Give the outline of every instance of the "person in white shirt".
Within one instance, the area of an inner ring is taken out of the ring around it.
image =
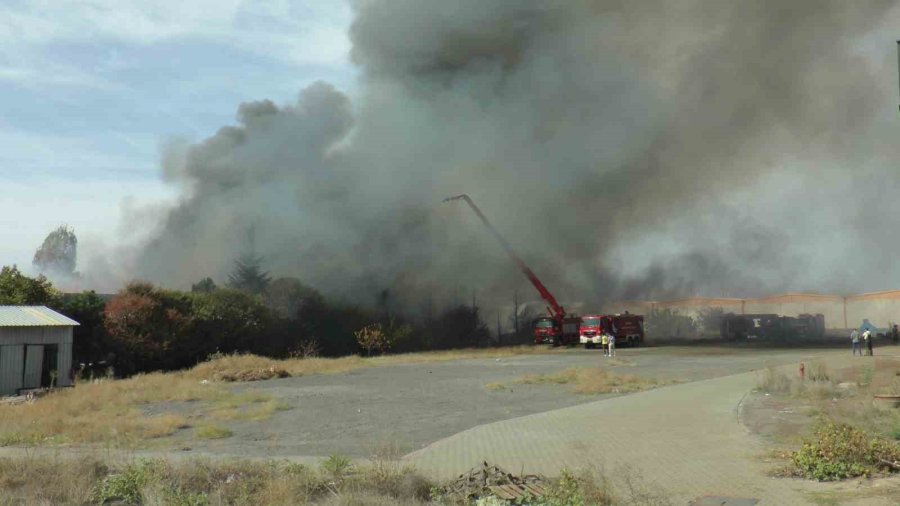
[[[615,356],[615,338],[614,334],[610,334],[609,337],[609,356]]]

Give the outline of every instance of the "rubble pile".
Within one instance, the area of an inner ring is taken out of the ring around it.
[[[540,475],[525,475],[517,476],[510,473],[497,466],[482,462],[482,464],[461,475],[444,488],[444,493],[449,496],[467,499],[476,499],[488,496],[495,496],[501,499],[510,500],[527,497],[537,498],[543,496],[548,483],[547,479]]]

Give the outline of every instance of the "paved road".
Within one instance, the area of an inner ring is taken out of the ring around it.
[[[826,490],[829,486],[802,481],[766,477],[768,465],[760,457],[767,451],[764,442],[747,431],[738,420],[738,409],[743,396],[757,385],[758,373],[751,372],[666,387],[476,427],[435,443],[404,458],[424,471],[443,478],[453,477],[483,460],[517,471],[521,470],[555,475],[562,468],[602,467],[611,475],[624,464],[631,466],[645,481],[665,491],[675,504],[686,504],[689,500],[706,495],[755,498],[765,505],[808,504],[809,496],[803,491]],[[831,358],[840,360],[835,352],[824,352]]]
[[[485,424],[592,402],[612,395],[585,396],[569,393],[564,385],[515,385],[515,381],[527,373],[541,374],[556,373],[570,367],[594,367],[601,365],[620,373],[685,381],[713,378],[761,368],[770,363],[783,364],[820,350],[756,350],[691,347],[622,349],[618,357],[628,366],[611,366],[599,350],[557,350],[552,353],[509,357],[367,368],[345,374],[304,376],[243,384],[234,388],[254,390],[273,397],[291,409],[277,412],[266,421],[220,422],[235,434],[230,438],[209,441],[195,439],[189,430],[164,443],[171,447],[190,446],[193,451],[238,456],[326,456],[333,453],[365,458],[387,444],[404,455],[462,431]],[[507,384],[512,387],[495,391],[484,387],[491,382]],[[184,409],[193,409],[189,402]]]

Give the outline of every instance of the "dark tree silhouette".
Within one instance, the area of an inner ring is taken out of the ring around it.
[[[228,286],[231,288],[255,294],[261,294],[265,292],[271,280],[268,272],[262,270],[261,266],[262,258],[250,255],[245,255],[235,261],[235,267],[233,271],[229,276]]]
[[[210,277],[206,277],[197,283],[192,285],[191,292],[196,293],[210,293],[216,290],[218,287],[215,283]]]

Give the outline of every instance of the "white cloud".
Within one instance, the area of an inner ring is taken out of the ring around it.
[[[324,65],[344,64],[350,47],[347,31],[352,13],[346,2],[313,0],[293,1],[181,0],[77,0],[65,2],[54,0],[31,0],[23,3],[0,5],[0,48],[7,56],[16,54],[17,48],[38,46],[54,43],[103,41],[145,45],[166,41],[190,39],[218,43],[299,65],[313,64]]]

